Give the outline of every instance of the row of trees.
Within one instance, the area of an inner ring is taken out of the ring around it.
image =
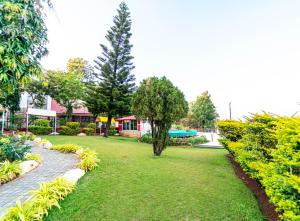
[[[102,55],[97,57],[95,69],[82,58],[69,59],[66,71],[49,71],[43,72],[39,60],[48,53],[46,48],[47,38],[47,30],[43,18],[41,1],[27,0],[5,0],[0,3],[1,16],[0,21],[0,84],[1,88],[0,97],[0,104],[12,113],[18,111],[21,91],[27,91],[37,106],[43,106],[45,95],[49,95],[67,109],[66,113],[70,118],[73,108],[83,104],[95,115],[104,114],[108,116],[106,135],[107,137],[112,118],[133,113],[142,119],[147,119],[151,124],[154,141],[153,150],[155,155],[159,155],[166,146],[168,131],[173,123],[186,116],[188,111],[188,105],[182,92],[167,79],[154,77],[144,80],[138,89],[135,84],[135,77],[132,73],[134,66],[132,62],[133,58],[131,54],[132,45],[130,41],[132,23],[129,10],[125,2],[121,3],[113,20],[114,24],[107,33],[106,38],[108,45],[101,44]],[[202,97],[192,107],[193,116],[197,116],[203,125],[208,123],[199,112],[209,106],[201,104]]]
[[[123,1],[120,5],[116,15],[113,20],[114,24],[108,32],[105,39],[108,41],[108,46],[101,44],[102,51],[102,55],[97,57],[95,69],[88,64],[88,62],[81,58],[70,59],[67,65],[67,71],[47,71],[42,78],[31,81],[25,89],[28,92],[33,96],[36,101],[42,101],[45,95],[49,95],[55,99],[58,103],[66,108],[66,113],[69,118],[72,114],[73,108],[81,105],[80,100],[86,106],[93,115],[106,114],[108,118],[105,135],[107,138],[113,116],[124,115],[129,114],[131,109],[131,97],[136,88],[135,83],[135,77],[131,72],[134,68],[132,61],[133,57],[131,54],[132,44],[130,44],[131,30],[131,21],[129,9]]]

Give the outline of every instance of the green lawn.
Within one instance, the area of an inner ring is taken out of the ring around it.
[[[254,196],[235,175],[226,157],[226,150],[214,149],[169,148],[159,157],[153,157],[151,145],[142,144],[130,139],[90,137],[70,137],[59,136],[55,137],[45,137],[55,144],[68,143],[75,143],[96,150],[101,161],[98,168],[84,176],[79,182],[75,192],[69,195],[61,204],[61,209],[53,209],[45,220],[63,221],[123,220],[130,220],[134,221],[141,220],[154,221],[175,220],[222,221],[226,220],[235,221],[251,220],[256,221],[264,220]]]

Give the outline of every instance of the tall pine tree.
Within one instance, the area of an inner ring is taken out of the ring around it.
[[[135,76],[131,72],[134,68],[132,61],[133,57],[131,54],[132,44],[130,44],[131,31],[131,24],[130,13],[126,3],[122,2],[119,6],[117,13],[113,20],[114,24],[108,31],[106,38],[109,43],[109,47],[102,44],[100,45],[103,51],[102,56],[98,56],[95,61],[96,65],[95,67],[98,72],[96,72],[95,77],[99,80],[98,91],[101,95],[98,99],[101,99],[101,106],[99,109],[99,113],[106,113],[108,117],[105,136],[106,138],[108,135],[108,131],[110,128],[112,117],[128,114],[130,111],[132,94],[135,89]]]

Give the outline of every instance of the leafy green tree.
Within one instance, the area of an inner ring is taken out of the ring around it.
[[[91,113],[96,117],[99,115],[104,113],[103,110],[106,110],[105,105],[107,104],[103,101],[105,101],[105,98],[103,94],[102,96],[102,90],[100,86],[101,85],[93,85],[89,84],[87,85],[86,86],[86,92],[84,102],[85,100],[85,105],[88,109],[90,113]]]
[[[99,111],[107,114],[108,118],[106,129],[105,137],[107,137],[111,122],[113,116],[128,114],[130,112],[131,102],[131,96],[135,89],[135,77],[131,72],[134,67],[132,61],[131,50],[132,46],[129,41],[131,36],[131,22],[129,9],[123,1],[117,10],[118,14],[113,19],[114,24],[108,32],[106,36],[107,41],[110,43],[110,47],[100,44],[103,51],[102,56],[97,57],[95,61],[98,72],[95,73],[95,77],[99,82],[98,86],[94,88],[99,90],[100,97],[94,97],[102,100],[98,103],[104,104],[99,107]]]
[[[1,89],[6,88],[6,91],[14,93],[14,88],[19,87],[19,83],[22,83],[32,76],[38,75],[41,71],[40,60],[43,56],[47,54],[46,44],[47,42],[47,30],[43,20],[43,16],[40,15],[36,6],[37,2],[32,0],[2,0],[0,3],[0,68],[0,83]]]
[[[211,97],[207,90],[205,92],[200,95],[202,96],[198,96],[195,102],[193,103],[191,108],[192,118],[195,121],[198,128],[204,128],[202,129],[209,128],[214,128],[215,126],[215,122],[218,116],[216,109],[211,99]]]
[[[81,74],[82,76],[82,81],[86,83],[90,83],[89,82],[94,80],[93,77],[93,75],[94,71],[92,66],[90,65],[89,65],[88,61],[87,61],[82,58],[78,57],[76,58],[72,58],[68,60],[67,69],[67,70],[70,74],[71,72]]]
[[[26,83],[24,89],[23,87],[24,92],[25,90],[31,98],[32,102],[33,103],[35,107],[40,107],[38,108],[45,106],[46,102],[46,84],[45,79],[41,78],[39,79],[32,79],[28,82]]]
[[[160,156],[162,151],[166,148],[166,142],[168,137],[168,133],[173,123],[179,120],[187,115],[188,109],[188,104],[185,98],[183,93],[176,87],[165,77],[159,78],[153,77],[143,81],[133,96],[133,111],[139,118],[150,121],[152,133],[153,143],[153,152],[155,156]]]
[[[15,113],[18,111],[20,111],[20,105],[21,91],[19,87],[17,86],[16,86],[13,93],[2,90],[2,92],[0,98],[0,103],[3,108],[9,111],[10,123],[10,128],[11,130],[15,130]]]
[[[49,95],[53,98],[62,106],[66,108],[66,114],[68,119],[72,118],[71,117],[73,112],[73,108],[77,108],[80,107],[80,100],[82,100],[85,92],[85,87],[81,80],[81,75],[77,73],[71,73],[59,71],[48,71],[46,75],[47,85],[45,93]]]
[[[0,105],[10,111],[11,121],[11,125],[14,125],[14,113],[19,110],[19,106],[21,93],[21,88],[26,81],[32,76],[40,75],[41,70],[40,59],[47,54],[46,44],[47,42],[47,31],[42,13],[42,4],[43,0],[1,0],[0,3],[0,89]],[[48,0],[49,5],[52,4]]]

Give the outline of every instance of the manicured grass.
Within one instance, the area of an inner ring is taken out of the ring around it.
[[[152,156],[151,145],[138,143],[134,140],[126,139],[91,137],[70,137],[59,136],[55,137],[45,137],[55,144],[68,143],[73,143],[89,147],[96,150],[101,161],[98,168],[84,176],[79,182],[75,192],[69,195],[61,204],[61,209],[53,209],[45,220],[62,221],[70,220],[75,221],[114,220],[146,220],[152,221],[177,220],[222,221],[226,220],[235,221],[251,220],[256,221],[264,220],[254,196],[235,175],[226,157],[226,150],[214,149],[169,148],[159,157]]]

